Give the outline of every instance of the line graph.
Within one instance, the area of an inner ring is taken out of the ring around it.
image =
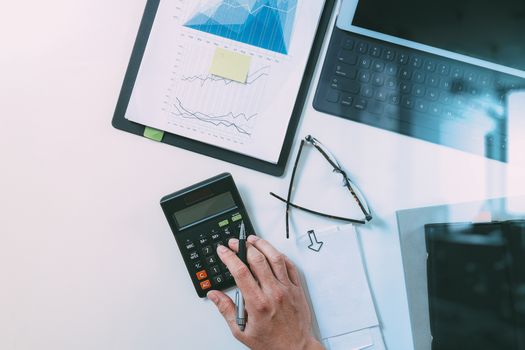
[[[297,0],[212,0],[203,5],[199,6],[184,26],[197,30],[279,53],[287,55],[289,50],[297,6]]]
[[[173,116],[197,121],[202,123],[209,124],[216,127],[222,127],[233,130],[239,134],[250,136],[252,127],[249,125],[252,120],[257,117],[257,113],[250,115],[243,113],[236,114],[232,112],[220,115],[214,115],[205,113],[198,111],[192,111],[183,105],[181,100],[177,97],[171,112]]]
[[[246,85],[251,85],[258,81],[261,78],[269,76],[269,72],[270,66],[265,66],[261,68],[248,75],[247,79],[245,83],[241,83],[236,81],[221,77],[210,74],[205,74],[189,76],[182,76],[181,80],[187,82],[191,83],[195,82],[199,82],[200,86],[204,87],[206,83],[222,82],[226,86],[231,84]]]
[[[273,96],[267,93],[268,86],[275,78],[275,71],[284,59],[288,61],[291,57],[284,57],[254,49],[237,43],[226,42],[220,38],[211,36],[187,27],[185,23],[194,14],[225,3],[243,5],[254,4],[281,3],[298,0],[179,0],[181,5],[173,19],[182,28],[173,56],[170,81],[162,98],[162,110],[164,114],[164,121],[183,135],[200,138],[214,143],[218,140],[228,147],[250,147],[255,143],[263,125],[267,125],[267,111],[273,107]],[[245,83],[210,74],[210,68],[215,56],[217,46],[251,56],[251,62]],[[237,21],[236,13],[225,22]],[[263,8],[249,7],[258,14]],[[242,12],[247,13],[244,6]]]

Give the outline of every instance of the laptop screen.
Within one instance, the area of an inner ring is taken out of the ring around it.
[[[477,58],[525,71],[525,0],[500,0],[496,1],[462,0],[395,0],[361,0],[358,4],[352,25],[359,27]]]

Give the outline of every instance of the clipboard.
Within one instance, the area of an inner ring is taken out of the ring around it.
[[[323,42],[335,4],[337,0],[326,0],[314,41],[301,83],[300,87],[277,164],[272,163],[231,151],[209,144],[174,134],[165,132],[160,142],[245,167],[274,176],[283,176],[291,150],[296,131],[304,106]],[[112,121],[113,128],[143,136],[148,128],[143,125],[133,122],[125,118],[126,113],[142,60],[155,19],[160,0],[148,0],[144,12],[120,93]]]

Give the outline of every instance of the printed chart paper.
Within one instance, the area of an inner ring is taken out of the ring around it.
[[[126,114],[126,119],[148,126],[260,159],[275,164],[278,160],[325,1],[319,0],[210,0],[203,1],[186,0],[167,0],[160,3]]]

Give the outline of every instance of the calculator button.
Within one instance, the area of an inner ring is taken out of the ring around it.
[[[225,271],[225,272],[224,274],[226,279],[232,279],[233,277],[233,276],[230,271]]]
[[[211,254],[213,253],[213,249],[211,245],[209,245],[202,248],[202,254],[206,256]]]
[[[230,227],[227,227],[223,229],[223,233],[225,236],[229,236],[233,235],[233,233]]]
[[[194,260],[199,259],[199,254],[195,251],[193,252],[191,252],[190,255],[190,260]]]
[[[233,215],[232,218],[232,222],[235,222],[241,220],[242,218],[241,214],[237,213]]]
[[[195,243],[192,241],[187,240],[185,246],[187,250],[190,250],[195,249]]]
[[[202,245],[204,245],[208,243],[208,237],[204,235],[200,235],[199,242]]]
[[[194,262],[193,267],[194,265],[195,270],[199,270],[203,268],[203,265],[201,261],[196,261],[198,262]]]
[[[208,276],[206,270],[202,270],[196,273],[196,275],[198,280],[200,281],[206,279]]]
[[[209,265],[213,265],[217,263],[218,261],[217,257],[215,256],[210,256],[206,258],[206,263]]]
[[[211,288],[211,284],[210,280],[207,280],[200,282],[200,286],[202,290],[205,290]]]
[[[211,236],[212,240],[215,241],[219,240],[220,238],[220,234],[217,232],[213,232]]]
[[[213,266],[208,270],[210,270],[210,274],[213,275],[218,275],[221,271],[219,266],[217,265]]]
[[[227,218],[226,220],[222,220],[222,221],[218,223],[219,227],[222,228],[228,225],[229,225],[229,221]]]
[[[221,275],[216,275],[218,276],[214,276],[212,279],[215,285],[216,284],[220,284],[224,282],[224,277]]]
[[[213,247],[214,251],[216,251],[218,246],[221,245],[225,245],[223,241],[218,241],[220,242],[214,242]]]

